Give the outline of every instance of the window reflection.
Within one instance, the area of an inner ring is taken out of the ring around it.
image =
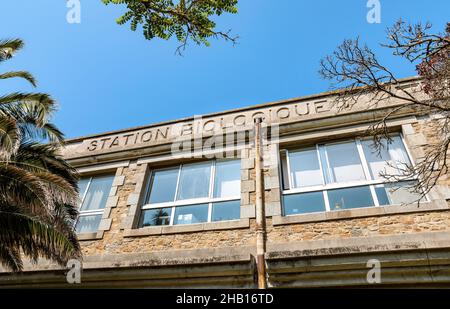
[[[78,219],[76,226],[76,233],[90,233],[97,232],[98,228],[102,215],[100,214],[98,215],[84,216],[80,216]]]
[[[208,204],[201,204],[199,205],[176,207],[174,219],[174,225],[192,224],[199,223],[208,222]]]
[[[304,214],[309,213],[322,212],[326,211],[324,199],[322,191],[314,192],[298,194],[285,195],[283,198],[284,214],[287,215]]]
[[[169,225],[170,223],[170,218],[172,210],[172,208],[163,208],[159,209],[151,209],[143,211],[141,215],[141,219],[140,226],[144,227],[151,226],[156,226]]]
[[[354,181],[365,180],[365,177],[357,148],[355,142],[351,142],[349,143],[343,143],[325,146],[327,162],[324,162],[326,167],[327,166],[330,178],[329,183],[336,183]]]
[[[289,161],[291,172],[291,178],[293,182],[293,187],[295,188],[319,185],[323,184],[322,176],[319,162],[317,154],[316,148],[302,151],[292,152],[289,153]]]
[[[240,218],[240,200],[235,200],[237,201],[231,201],[215,203],[213,204],[212,215],[212,221],[219,221],[236,220]]]
[[[222,161],[216,163],[215,172],[214,193],[214,197],[234,197],[240,195],[240,160],[233,160],[231,161]]]
[[[398,136],[393,136],[390,143],[385,139],[381,141],[382,147],[378,150],[374,149],[373,140],[365,140],[361,142],[363,147],[364,153],[368,163],[372,179],[382,179],[382,174],[395,175],[399,175],[400,170],[405,168],[407,166],[411,164],[405,148],[400,137]]]
[[[398,183],[384,184],[375,186],[377,197],[379,201],[380,205],[408,204],[417,202],[420,198],[420,194],[412,191],[410,188],[416,184],[413,182],[402,182]]]
[[[345,209],[360,208],[374,206],[374,202],[371,193],[370,189],[367,185],[363,187],[356,187],[341,189],[332,190],[328,191],[328,197],[330,205],[330,210],[338,210]]]
[[[104,176],[96,177],[92,178],[88,188],[82,205],[80,210],[85,211],[102,209],[105,207],[107,198],[108,198],[111,188],[113,180],[113,176]]]
[[[211,169],[211,163],[206,163],[186,165],[183,165],[181,171],[179,188],[177,200],[190,199],[208,197],[210,179]]]
[[[150,195],[149,199],[150,203],[156,203],[169,202],[174,201],[176,187],[179,169],[171,169],[169,170],[155,171],[152,176],[151,185]]]

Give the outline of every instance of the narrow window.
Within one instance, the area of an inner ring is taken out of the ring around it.
[[[85,178],[79,181],[80,204],[79,213],[79,217],[77,221],[76,228],[76,233],[88,233],[97,232],[99,225],[111,188],[114,177],[113,175],[106,175],[104,176],[100,176]]]

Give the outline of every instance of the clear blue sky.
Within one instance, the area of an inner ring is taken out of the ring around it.
[[[213,41],[210,48],[191,45],[182,57],[174,55],[177,41],[146,41],[139,31],[133,33],[127,26],[119,26],[114,22],[124,8],[103,5],[101,0],[81,0],[82,8],[81,24],[67,24],[66,19],[66,0],[2,0],[0,6],[0,38],[20,37],[26,41],[26,48],[12,60],[0,66],[0,71],[23,69],[32,72],[39,81],[38,91],[49,92],[60,104],[55,121],[68,138],[213,112],[327,91],[329,85],[317,75],[320,58],[331,52],[344,39],[359,36],[379,53],[381,59],[401,77],[415,75],[414,69],[407,62],[397,60],[377,45],[385,39],[385,28],[400,18],[409,21],[430,21],[440,32],[448,20],[450,9],[450,0],[382,0],[382,24],[369,24],[366,20],[366,0],[344,0],[340,1],[320,0],[240,0],[238,15],[221,16],[218,28],[232,30],[241,37],[236,47],[221,41]],[[10,91],[33,91],[24,81],[5,81],[0,84],[0,94]]]

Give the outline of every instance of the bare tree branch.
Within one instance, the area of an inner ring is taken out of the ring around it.
[[[407,179],[417,179],[411,189],[420,195],[421,200],[448,172],[450,133],[450,83],[450,22],[447,26],[445,33],[434,34],[429,32],[431,28],[431,24],[423,24],[408,25],[400,20],[392,27],[387,30],[389,42],[381,45],[393,50],[393,55],[402,57],[415,64],[420,77],[414,85],[403,86],[390,69],[381,64],[372,50],[365,45],[361,45],[358,38],[354,40],[346,40],[330,55],[321,60],[319,74],[331,82],[331,88],[339,91],[333,104],[338,111],[355,108],[357,104],[367,101],[368,108],[374,108],[388,100],[394,99],[403,103],[388,111],[367,130],[366,134],[370,134],[373,138],[373,146],[379,155],[383,147],[389,147],[390,137],[390,131],[387,125],[388,120],[404,110],[412,110],[433,115],[438,125],[435,133],[437,141],[432,144],[428,145],[425,155],[414,165],[397,167],[398,173],[381,175],[388,181],[399,181]]]

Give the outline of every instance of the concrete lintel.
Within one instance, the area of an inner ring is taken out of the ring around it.
[[[114,162],[110,163],[100,164],[82,167],[77,168],[78,173],[82,174],[86,173],[110,170],[116,169],[120,167],[125,167],[129,166],[130,161],[128,160],[123,160],[125,161]]]

